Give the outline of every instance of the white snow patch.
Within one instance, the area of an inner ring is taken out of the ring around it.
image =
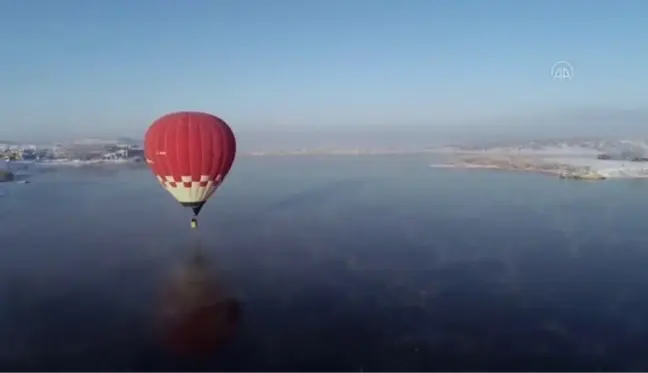
[[[612,160],[602,160],[594,158],[584,157],[573,157],[553,158],[543,158],[544,160],[567,165],[586,168],[608,178],[648,178],[648,162],[636,162]]]

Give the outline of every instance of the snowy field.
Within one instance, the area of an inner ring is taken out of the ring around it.
[[[504,144],[496,144],[480,146],[454,146],[446,148],[451,153],[459,155],[467,155],[484,156],[486,164],[491,163],[486,158],[504,156],[522,159],[522,163],[537,163],[539,168],[543,169],[548,165],[555,164],[557,169],[565,169],[559,165],[577,169],[587,169],[607,178],[648,178],[648,162],[636,162],[620,160],[601,160],[596,157],[605,154],[620,159],[628,159],[636,157],[648,157],[648,141],[644,139],[605,139],[568,138],[559,139],[529,140]]]
[[[129,159],[102,160],[89,160],[85,161],[79,160],[55,159],[57,160],[48,160],[37,162],[38,165],[47,166],[68,166],[77,167],[91,165],[108,165],[119,164],[136,163]]]
[[[607,160],[601,160],[590,157],[543,157],[542,159],[547,162],[558,163],[578,167],[588,167],[593,171],[608,178],[648,178],[648,162],[638,162]]]

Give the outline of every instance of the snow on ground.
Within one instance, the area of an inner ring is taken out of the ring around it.
[[[85,160],[87,161],[79,160],[57,159],[52,160],[46,160],[37,163],[41,165],[58,166],[74,166],[95,165],[114,164],[118,164],[133,163],[133,161],[129,159],[100,160]]]
[[[547,155],[563,156],[579,155],[586,156],[599,154],[602,152],[598,148],[575,145],[560,144],[558,145],[550,145],[530,146],[522,144],[523,145],[499,146],[489,146],[485,147],[473,146],[447,146],[434,149],[441,152],[468,153],[495,154],[537,155]]]
[[[648,162],[637,162],[610,160],[601,160],[589,157],[544,157],[543,160],[546,161],[568,165],[576,167],[587,167],[591,170],[600,174],[608,178],[648,178]]]
[[[588,156],[590,155],[595,156],[601,153],[599,150],[576,146],[547,146],[538,149],[522,148],[514,149],[516,148],[501,148],[489,149],[488,152],[501,153],[512,153],[520,155],[546,155],[553,156],[551,155],[560,156]]]

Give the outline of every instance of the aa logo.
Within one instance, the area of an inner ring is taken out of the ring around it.
[[[561,81],[572,80],[574,75],[574,68],[569,62],[565,61],[558,61],[552,66],[551,71],[551,75],[553,80],[559,80]]]

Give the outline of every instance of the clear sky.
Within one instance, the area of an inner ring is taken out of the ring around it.
[[[152,120],[168,111],[201,110],[216,113],[238,128],[271,128],[278,125],[297,125],[311,128],[327,126],[418,125],[443,126],[505,115],[534,113],[573,107],[604,107],[643,108],[648,102],[648,1],[604,0],[533,1],[471,0],[109,0],[1,0],[0,5],[0,139],[55,134],[117,134],[141,136]],[[550,67],[559,60],[567,60],[575,69],[572,81],[552,81]]]

